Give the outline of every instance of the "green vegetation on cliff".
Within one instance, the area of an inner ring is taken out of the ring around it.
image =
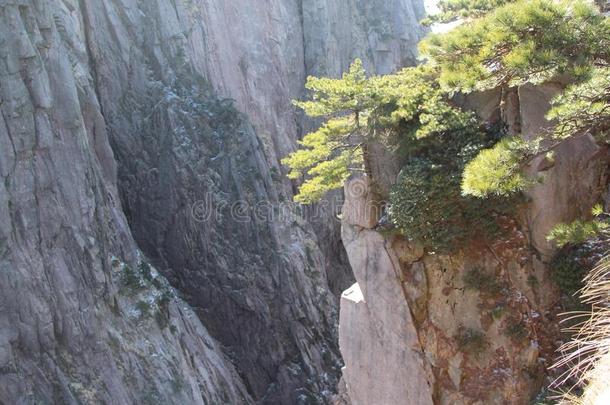
[[[540,83],[555,77],[559,74],[567,74],[575,78],[585,79],[594,68],[607,66],[610,55],[610,23],[590,2],[575,0],[558,2],[547,0],[520,0],[497,8],[482,17],[442,34],[429,35],[420,45],[420,52],[440,69],[439,82],[449,90],[470,91],[517,85],[525,83]]]
[[[341,79],[309,78],[307,86],[312,93],[310,101],[295,103],[311,116],[327,118],[319,130],[306,135],[300,143],[302,148],[284,159],[283,163],[290,167],[289,177],[293,179],[305,178],[295,199],[307,204],[317,201],[329,190],[340,187],[352,172],[361,171],[371,176],[368,151],[372,143],[381,143],[405,162],[399,179],[390,196],[392,220],[404,233],[412,238],[426,242],[435,249],[453,248],[459,242],[489,229],[489,218],[493,218],[499,205],[461,194],[461,175],[465,166],[481,149],[492,146],[501,135],[497,129],[485,129],[477,120],[474,114],[456,107],[439,85],[437,72],[429,66],[406,68],[393,75],[366,77],[361,61],[357,60]]]
[[[439,0],[437,4],[439,12],[430,16],[422,22],[427,25],[434,23],[445,23],[454,21],[458,19],[470,19],[482,16],[498,7],[515,0]]]
[[[441,12],[433,21],[448,21],[458,18],[470,21],[446,33],[429,35],[419,46],[427,63],[391,75],[367,77],[361,61],[357,60],[341,79],[309,78],[307,86],[311,93],[311,100],[297,103],[309,116],[325,119],[320,129],[305,136],[300,149],[282,161],[290,168],[289,178],[302,181],[296,201],[307,203],[317,202],[329,190],[339,188],[353,172],[363,172],[372,175],[368,152],[371,144],[380,143],[391,149],[404,166],[391,193],[389,213],[394,224],[408,236],[436,249],[457,247],[460,241],[494,231],[495,218],[505,213],[510,203],[507,199],[535,184],[536,179],[527,177],[522,168],[536,157],[545,154],[552,160],[552,150],[571,137],[591,135],[601,142],[606,142],[610,131],[610,21],[591,3],[583,1],[518,0],[512,1],[445,0],[440,3]],[[504,93],[511,88],[528,83],[539,84],[551,79],[572,83],[564,92],[555,98],[547,117],[553,124],[545,133],[504,136],[502,124],[492,129],[477,120],[473,113],[462,109],[454,103],[454,94],[498,88]]]
[[[405,69],[395,74],[367,78],[361,60],[356,60],[345,75],[338,79],[308,77],[307,87],[311,92],[311,101],[294,103],[312,117],[322,117],[326,120],[318,130],[306,135],[300,143],[303,147],[282,161],[290,168],[289,179],[305,179],[295,200],[310,203],[319,200],[327,190],[342,186],[344,180],[354,171],[363,171],[370,175],[367,152],[369,145],[374,142],[380,142],[401,156],[411,157],[421,155],[423,150],[428,151],[427,155],[437,155],[436,160],[451,160],[468,146],[475,150],[487,144],[486,135],[479,130],[479,125],[474,115],[455,106],[441,89],[436,80],[436,72],[427,66]],[[441,145],[448,152],[439,152]]]
[[[492,149],[484,151],[465,168],[463,193],[480,197],[495,194],[505,195],[523,190],[531,184],[520,169],[535,157],[552,151],[568,138],[590,134],[603,142],[607,141],[610,128],[610,20],[588,1],[515,1],[495,9],[470,23],[443,34],[431,35],[420,44],[421,51],[439,71],[439,83],[448,92],[481,90],[512,87],[528,83],[539,84],[552,79],[568,80],[574,83],[553,100],[547,119],[555,124],[549,130],[539,134],[529,134],[528,141],[517,138],[500,142]]]
[[[593,208],[592,212],[593,220],[576,220],[568,224],[559,224],[554,227],[548,235],[547,239],[554,241],[558,247],[563,247],[569,244],[573,245],[582,243],[607,231],[609,227],[608,218],[608,214],[604,212],[600,204]]]

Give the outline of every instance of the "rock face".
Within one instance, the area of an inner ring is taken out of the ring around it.
[[[347,184],[345,193],[347,197],[343,218],[343,239],[357,282],[342,294],[340,317],[340,347],[345,361],[344,376],[352,405],[367,404],[432,404],[432,387],[424,365],[424,357],[408,304],[404,297],[399,279],[401,270],[398,258],[383,236],[366,226],[370,219],[371,196],[365,178],[357,178]],[[354,192],[355,188],[362,191],[361,197]]]
[[[549,262],[555,249],[544,237],[557,222],[569,222],[589,211],[602,194],[606,184],[607,152],[588,138],[580,138],[567,143],[557,150],[555,165],[537,159],[529,167],[530,174],[542,176],[544,181],[529,191],[530,200],[516,217],[501,220],[506,235],[495,241],[473,241],[468,247],[449,256],[426,251],[397,235],[384,236],[373,230],[377,222],[370,217],[379,213],[368,179],[356,178],[346,185],[346,190],[362,190],[358,193],[347,192],[343,215],[343,240],[358,283],[341,296],[340,346],[345,362],[344,378],[352,404],[487,403],[525,404],[534,397],[542,384],[546,367],[552,363],[559,333],[556,317],[558,294],[550,278]],[[548,124],[543,120],[550,99],[559,85],[546,85],[541,88],[525,87],[518,89],[509,127],[521,127],[526,136],[531,136]],[[499,95],[489,92],[460,101],[479,112],[484,119],[493,119],[498,116]],[[392,178],[387,172],[376,177],[383,183]],[[375,186],[375,192],[389,190],[388,183]]]
[[[160,277],[149,277],[156,283],[138,280],[137,292],[127,291],[123,281],[127,270],[138,266],[141,261],[120,206],[115,179],[116,169],[86,52],[81,17],[68,2],[22,1],[3,1],[0,5],[0,100],[0,172],[2,179],[0,188],[0,403],[71,403],[250,403],[250,397],[232,365],[187,305],[176,297]],[[164,301],[156,300],[162,289],[167,294]]]
[[[378,0],[365,1],[355,0],[340,1],[326,0],[302,0],[302,13],[305,44],[305,66],[308,74],[319,75],[335,75],[341,73],[357,56],[364,61],[366,67],[380,74],[390,73],[401,67],[414,64],[417,56],[417,45],[425,31],[418,23],[425,16],[424,2],[415,1],[393,0],[384,1]]]
[[[302,215],[293,207],[282,204],[291,199],[292,189],[282,175],[279,159],[292,150],[307,123],[294,111],[289,100],[303,96],[303,83],[308,74],[338,74],[357,56],[373,71],[385,72],[414,61],[414,47],[423,32],[416,23],[424,11],[419,1],[276,0],[272,1],[172,0],[0,0],[0,175],[0,403],[250,403],[316,403],[329,401],[336,386],[341,362],[337,347],[335,291],[344,288],[350,277],[332,209],[320,208],[318,216]],[[179,289],[178,293],[148,264],[148,260]]]

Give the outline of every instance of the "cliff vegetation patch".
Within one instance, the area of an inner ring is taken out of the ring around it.
[[[460,19],[469,21],[448,32],[429,35],[419,46],[426,63],[389,75],[368,77],[361,61],[357,59],[340,79],[310,77],[307,82],[310,100],[295,102],[307,115],[324,119],[321,128],[303,137],[300,149],[282,160],[290,169],[289,177],[301,185],[294,200],[307,204],[317,202],[327,191],[341,187],[350,174],[361,172],[373,177],[369,153],[372,144],[382,143],[404,165],[389,197],[389,218],[404,235],[436,251],[449,251],[462,247],[465,242],[474,238],[494,238],[499,230],[497,218],[512,213],[521,193],[540,181],[523,170],[540,155],[552,162],[556,147],[572,137],[590,135],[605,144],[610,128],[610,23],[595,5],[584,1],[525,0],[484,2],[447,0],[440,2],[441,13],[428,22],[444,22]],[[493,124],[481,122],[474,113],[457,106],[455,94],[500,88],[504,97],[519,85],[543,83],[567,77],[571,84],[554,99],[547,117],[551,128],[536,134],[507,134],[503,121]]]

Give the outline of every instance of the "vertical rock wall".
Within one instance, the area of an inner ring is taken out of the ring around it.
[[[345,360],[344,377],[352,405],[365,404],[433,404],[433,379],[427,372],[422,349],[418,337],[418,332],[399,280],[402,272],[398,256],[390,243],[380,233],[373,231],[377,212],[372,206],[372,193],[366,178],[357,178],[347,183],[345,188],[346,202],[343,213],[342,236],[357,282],[342,294],[340,316],[340,347]]]
[[[38,1],[0,1],[0,231],[0,403],[10,404],[145,403],[250,403],[250,397],[232,365],[192,312],[155,273],[156,287],[146,281],[137,293],[126,292],[123,279],[127,267],[136,268],[141,260],[122,211],[116,187],[116,165],[108,141],[105,122],[88,58],[82,16],[75,3]],[[163,304],[156,302],[160,287],[169,294]]]

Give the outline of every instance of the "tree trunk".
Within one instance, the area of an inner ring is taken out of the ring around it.
[[[507,126],[507,134],[511,136],[518,135],[521,131],[521,120],[520,103],[518,89],[517,87],[511,87],[511,88],[504,86],[502,88],[500,108],[501,121]]]

